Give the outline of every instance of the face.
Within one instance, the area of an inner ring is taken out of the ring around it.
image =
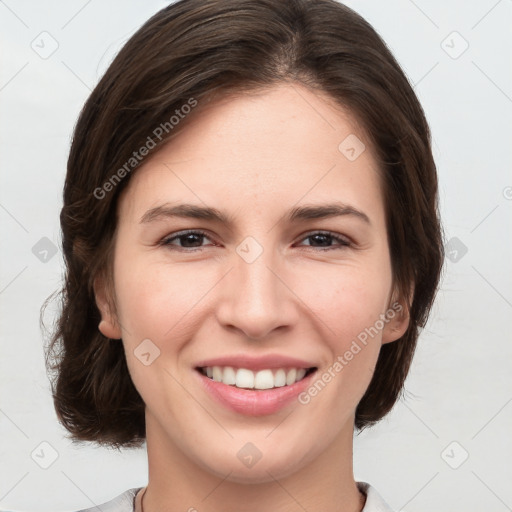
[[[280,85],[261,93],[228,98],[209,106],[146,164],[139,168],[120,198],[114,260],[114,281],[117,319],[109,316],[100,289],[96,298],[103,313],[102,332],[110,338],[122,338],[131,377],[145,403],[148,442],[211,473],[240,482],[255,482],[289,474],[312,463],[330,448],[345,446],[352,440],[355,409],[370,382],[381,345],[398,339],[406,330],[407,320],[392,296],[393,287],[382,192],[379,173],[368,141],[349,113],[337,108],[326,98],[299,85]]]

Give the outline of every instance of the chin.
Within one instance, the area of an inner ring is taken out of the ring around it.
[[[245,451],[241,450],[237,450],[234,454],[224,454],[223,461],[212,466],[208,461],[202,461],[203,468],[221,478],[231,482],[245,484],[258,484],[275,482],[275,480],[285,478],[301,469],[303,465],[307,463],[304,458],[307,454],[301,454],[292,449],[290,454],[280,456],[275,450],[269,454],[257,454],[256,449],[246,446]],[[255,459],[244,461],[245,454],[253,453]],[[311,457],[311,451],[308,455]]]

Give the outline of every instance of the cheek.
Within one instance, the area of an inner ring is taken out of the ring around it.
[[[315,314],[323,323],[328,339],[332,339],[332,344],[341,349],[352,339],[357,337],[360,333],[375,325],[381,314],[385,313],[392,282],[390,269],[377,265],[373,266],[351,265],[336,266],[328,265],[324,267],[318,266],[316,272],[303,275],[295,281],[294,292]]]
[[[134,259],[129,266],[122,263],[118,265],[116,277],[116,287],[119,306],[118,310],[121,322],[129,340],[134,343],[139,337],[153,339],[157,342],[171,335],[174,337],[186,324],[187,317],[197,304],[204,293],[201,281],[208,281],[207,276],[200,273],[183,272],[179,269],[163,265],[151,265],[141,260],[139,265]]]
[[[122,325],[124,346],[130,375],[135,386],[147,405],[151,408],[158,408],[172,396],[175,400],[182,395],[182,390],[170,375],[175,375],[175,369],[180,363],[180,355],[183,347],[193,336],[193,315],[199,310],[195,308],[204,292],[196,280],[193,287],[188,275],[164,265],[150,265],[141,259],[134,258],[120,263],[116,267],[116,286],[119,318]],[[164,411],[173,410],[170,403]],[[162,395],[163,388],[168,391]]]
[[[329,389],[322,400],[332,403],[332,411],[341,416],[337,419],[342,422],[347,410],[355,408],[371,381],[380,350],[382,339],[382,324],[381,315],[385,314],[392,282],[390,269],[384,265],[343,267],[319,270],[314,277],[299,279],[300,288],[297,292],[309,306],[318,319],[314,329],[314,337],[327,348],[324,366],[317,377],[320,381],[310,390],[312,394],[304,397],[306,402],[311,399],[325,386]],[[312,407],[320,407],[319,401]]]

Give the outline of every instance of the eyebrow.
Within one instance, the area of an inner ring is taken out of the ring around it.
[[[234,225],[234,218],[230,215],[212,207],[206,207],[190,204],[181,204],[173,206],[169,204],[164,204],[151,209],[145,212],[141,218],[139,223],[148,223],[165,218],[191,218],[211,221],[230,226]],[[371,225],[369,217],[363,212],[351,206],[340,203],[330,203],[332,204],[314,205],[307,205],[294,208],[290,210],[284,219],[291,223],[300,220],[307,220],[329,218],[340,216],[353,216]]]

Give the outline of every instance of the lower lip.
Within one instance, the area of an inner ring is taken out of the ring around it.
[[[215,381],[195,370],[207,392],[218,402],[235,412],[249,416],[257,416],[273,414],[292,402],[298,400],[297,396],[308,387],[316,371],[313,372],[301,380],[291,385],[265,390],[259,390],[243,389]]]

